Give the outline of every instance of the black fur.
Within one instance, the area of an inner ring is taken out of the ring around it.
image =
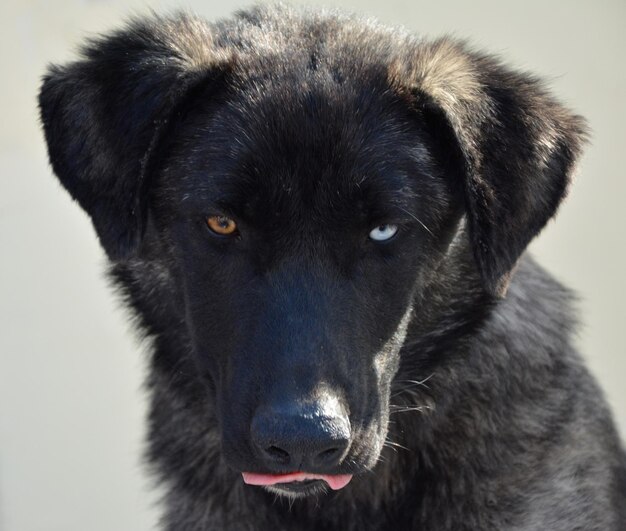
[[[48,70],[40,94],[41,115],[54,173],[90,216],[112,264],[111,273],[153,344],[149,456],[167,491],[163,527],[172,530],[554,530],[626,530],[625,458],[603,397],[572,347],[571,295],[522,252],[563,201],[585,134],[585,123],[554,100],[534,77],[517,72],[455,40],[421,41],[399,29],[332,12],[259,7],[214,24],[184,14],[135,20],[120,31],[87,43],[80,61]],[[355,474],[350,484],[334,493],[315,483],[302,496],[289,486],[272,492],[242,483],[241,472],[284,473],[298,469],[323,474]],[[239,231],[232,237],[216,236],[205,224],[213,214],[235,219]],[[372,228],[397,226],[397,234],[383,243],[367,238]]]

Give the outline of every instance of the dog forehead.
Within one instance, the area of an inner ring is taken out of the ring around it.
[[[369,76],[347,80],[334,79],[332,73],[285,67],[261,78],[240,75],[225,86],[217,98],[206,97],[187,120],[176,141],[174,162],[184,167],[177,177],[186,194],[218,194],[229,203],[235,196],[239,203],[277,205],[283,199],[288,201],[291,209],[312,205],[317,199],[319,211],[344,200],[349,202],[406,188],[409,174],[429,164],[428,153],[416,127],[416,121],[402,101],[391,94],[388,88]]]

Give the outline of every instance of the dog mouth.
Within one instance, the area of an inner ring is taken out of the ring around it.
[[[272,492],[292,497],[297,497],[306,496],[312,494],[325,492],[327,487],[335,491],[343,488],[352,480],[352,474],[346,474],[333,475],[325,474],[317,474],[305,472],[296,472],[284,474],[260,474],[258,473],[242,472],[243,481],[248,485],[261,486],[266,488]]]

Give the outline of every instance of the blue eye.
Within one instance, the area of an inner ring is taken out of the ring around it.
[[[371,240],[379,242],[386,241],[390,239],[397,233],[398,229],[398,225],[388,224],[384,224],[376,227],[370,231],[369,236]]]

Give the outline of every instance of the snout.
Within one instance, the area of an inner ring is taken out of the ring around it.
[[[351,439],[350,421],[345,408],[338,399],[327,397],[321,400],[302,402],[297,401],[279,402],[259,408],[252,419],[250,431],[252,444],[259,460],[259,464],[269,472],[282,472],[303,471],[313,473],[335,473],[348,451]]]

